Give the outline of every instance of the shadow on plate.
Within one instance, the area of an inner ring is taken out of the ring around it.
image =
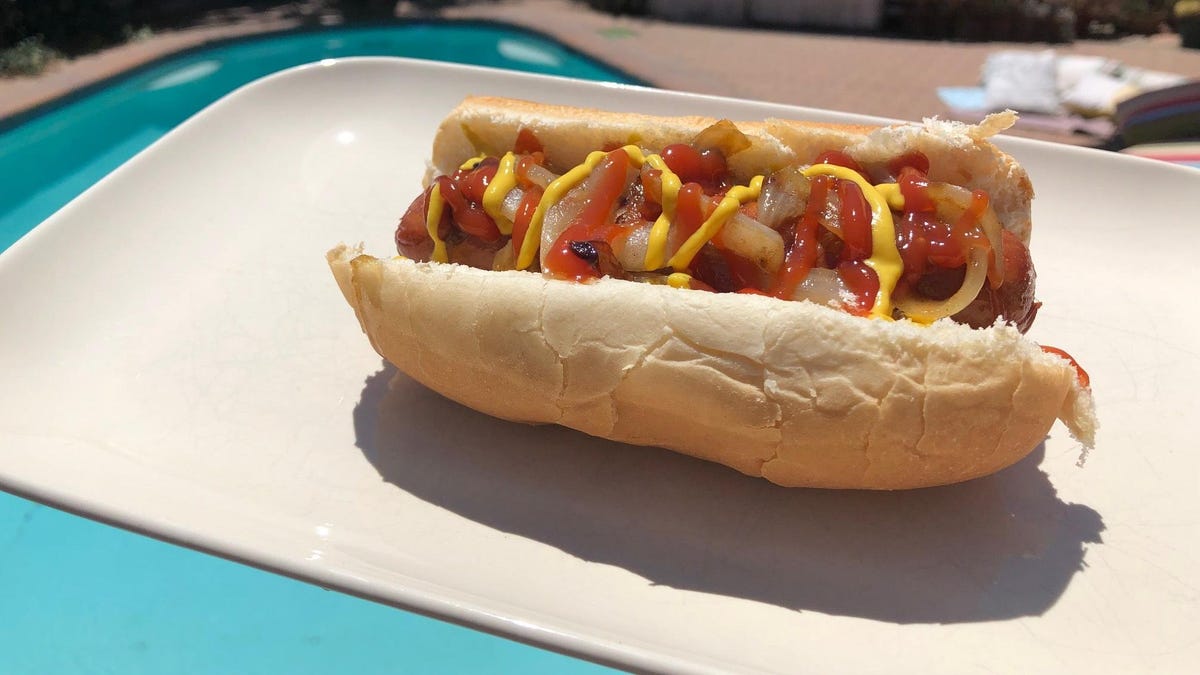
[[[1052,606],[1084,563],[1085,543],[1099,543],[1104,524],[1096,510],[1059,500],[1046,474],[1038,469],[1044,447],[999,474],[958,485],[903,492],[836,491],[781,488],[720,466],[664,450],[613,443],[557,426],[527,426],[491,418],[441,397],[388,366],[368,379],[354,415],[358,445],[383,478],[410,494],[476,522],[555,547],[584,560],[618,566],[659,585],[749,599],[788,608],[902,623],[948,623],[986,621],[1040,614]]]

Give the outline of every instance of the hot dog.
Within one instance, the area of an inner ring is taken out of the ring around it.
[[[788,486],[895,489],[952,483],[992,473],[1028,455],[1059,418],[1086,449],[1092,446],[1096,424],[1087,375],[1061,350],[1041,348],[1023,336],[1037,314],[1034,267],[1029,253],[1031,184],[1023,168],[987,140],[1012,123],[1011,113],[993,116],[977,127],[935,120],[880,129],[771,120],[751,122],[601,112],[493,98],[470,98],[449,114],[435,138],[428,179],[394,230],[399,257],[378,259],[342,244],[326,256],[340,287],[375,349],[405,373],[445,396],[493,416],[529,423],[556,423],[617,441],[670,448]]]

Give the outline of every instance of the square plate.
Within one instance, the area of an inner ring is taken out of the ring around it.
[[[1200,240],[1186,204],[1200,192],[1200,172],[1130,157],[1014,139],[1001,142],[1027,166],[1037,188],[1033,249],[1044,306],[1032,336],[1071,351],[1092,374],[1103,423],[1098,448],[1080,469],[1078,448],[1059,425],[1030,458],[994,476],[957,486],[899,493],[788,490],[674,453],[609,443],[561,428],[518,426],[474,413],[393,375],[369,347],[324,265],[323,253],[338,241],[366,241],[372,253],[388,253],[394,224],[415,193],[438,121],[466,94],[478,93],[655,113],[871,122],[868,118],[799,108],[396,59],[356,59],[304,66],[251,84],[206,109],[92,188],[0,256],[0,487],[93,517],[330,587],[603,661],[645,669],[769,671],[1182,670],[1200,658],[1197,580],[1200,574],[1194,391],[1200,372],[1192,254]]]

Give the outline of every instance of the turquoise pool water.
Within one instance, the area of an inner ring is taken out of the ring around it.
[[[577,673],[606,671],[602,667],[333,592],[116,529],[0,492],[0,655],[0,673],[394,673],[398,672]],[[418,23],[297,33],[228,43],[170,58],[99,86],[59,105],[0,124],[0,251],[7,247],[78,194],[195,112],[241,85],[284,68],[325,58],[386,55],[433,59],[616,82],[633,80],[537,35],[489,24]]]
[[[266,39],[253,39],[192,52],[149,66],[55,109],[20,122],[16,127],[0,122],[0,231],[0,251],[9,246],[20,236],[113,169],[203,107],[243,84],[286,68],[322,59],[352,56],[402,56],[504,68],[603,81],[632,82],[630,77],[539,36],[489,24],[420,23],[395,26],[298,33]]]

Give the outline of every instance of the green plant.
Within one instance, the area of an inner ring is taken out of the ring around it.
[[[154,37],[154,30],[149,26],[143,25],[136,29],[131,25],[125,25],[122,30],[123,36],[126,42],[140,42],[145,41]]]
[[[6,76],[23,75],[35,75],[40,73],[53,61],[62,57],[61,53],[45,44],[41,35],[34,35],[22,39],[13,46],[0,52],[0,75]]]

